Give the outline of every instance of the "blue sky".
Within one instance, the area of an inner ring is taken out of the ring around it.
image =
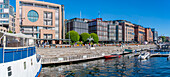
[[[130,21],[133,23],[141,25],[145,27],[147,27],[156,28],[156,29],[159,33],[159,35],[163,35],[170,36],[170,0],[40,0],[38,1],[52,2],[50,3],[63,4],[65,7],[65,13],[66,19],[72,19],[70,18],[80,17],[80,12],[81,10],[82,18],[93,19],[99,17],[98,14],[100,10],[100,17],[104,19],[105,20],[116,20],[120,19]],[[15,0],[10,0],[11,5],[14,6],[15,6]]]

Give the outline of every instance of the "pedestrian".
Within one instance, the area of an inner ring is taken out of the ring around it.
[[[39,41],[37,41],[37,45],[39,48]]]

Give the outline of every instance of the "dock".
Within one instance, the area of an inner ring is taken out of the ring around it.
[[[151,57],[168,57],[170,55],[168,54],[151,54]]]
[[[95,47],[97,48],[92,50],[88,49],[84,48],[86,47],[78,48],[39,48],[37,49],[37,53],[41,55],[42,57],[42,64],[46,65],[47,64],[54,64],[65,63],[79,61],[88,60],[102,58],[106,55],[115,54],[121,54],[121,55],[125,54],[129,54],[129,52],[123,52],[125,48],[126,49],[130,47],[131,47],[132,51],[133,50],[139,51],[149,49],[156,48],[156,45],[142,45],[138,46],[129,46],[119,47],[115,46],[99,47]]]

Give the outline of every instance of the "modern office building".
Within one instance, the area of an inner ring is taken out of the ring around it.
[[[122,34],[123,30],[121,24],[120,26],[118,21],[113,21],[113,24],[116,25],[116,41],[121,42],[122,42],[123,36],[123,32]]]
[[[170,37],[168,36],[166,36],[166,41],[165,39],[166,42],[170,42]]]
[[[93,20],[88,22],[89,24],[89,33],[96,33],[97,34],[99,38],[99,42],[107,42],[108,40],[108,23],[103,21],[102,18],[98,18],[94,19],[91,19]]]
[[[155,28],[150,29],[152,30],[153,36],[153,41],[154,43],[158,43],[158,33],[155,29]]]
[[[134,26],[135,32],[135,41],[138,43],[144,43],[145,41],[145,28],[143,26],[137,25],[135,23],[135,28]]]
[[[122,41],[125,42],[133,42],[134,40],[135,33],[134,32],[134,24],[131,23],[131,22],[124,20],[115,20],[120,23],[118,24],[122,26],[122,35],[123,33]]]
[[[145,41],[152,43],[153,41],[153,32],[152,34],[151,28],[145,28]]]
[[[118,24],[120,23],[117,21],[104,21],[107,22],[108,26],[108,41],[111,42],[115,42],[113,43],[118,42],[116,43],[121,42],[122,42],[122,26]]]
[[[108,36],[107,34],[108,42],[115,42],[116,40],[116,25],[112,23],[114,22],[112,21],[103,21],[107,23],[107,30],[108,34],[107,32]]]
[[[15,30],[14,25],[15,27],[15,23],[13,22],[15,22],[14,17],[14,10],[13,5],[12,7],[9,3],[9,0],[0,0],[0,31],[8,32],[9,31],[13,31],[14,33]]]
[[[21,32],[27,35],[35,37],[40,40],[41,40],[41,43],[45,41],[47,41],[51,44],[62,44],[62,42],[64,39],[65,35],[64,16],[64,6],[62,5],[51,3],[41,1],[29,0],[16,0],[16,18],[15,23],[16,33],[20,33]]]
[[[79,33],[80,34],[84,33],[88,33],[88,23],[86,22],[91,21],[87,19],[73,18],[73,19],[67,20],[65,21],[66,25],[65,25],[67,29],[66,32],[66,33],[73,30]]]

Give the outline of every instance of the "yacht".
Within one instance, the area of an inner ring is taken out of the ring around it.
[[[142,60],[150,58],[150,53],[148,52],[145,52],[141,53],[138,57],[138,59]]]
[[[36,49],[35,44],[36,38],[25,35],[21,33],[16,34],[3,32],[0,31],[0,63],[0,77],[40,77],[41,67],[42,69],[41,60],[41,56],[37,54],[36,53]]]

